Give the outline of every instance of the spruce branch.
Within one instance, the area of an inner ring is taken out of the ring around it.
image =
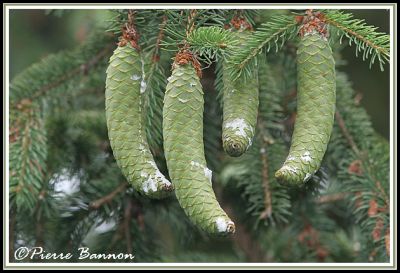
[[[48,171],[45,163],[47,156],[47,142],[44,116],[41,102],[45,101],[44,98],[52,98],[59,99],[60,93],[50,93],[51,90],[80,90],[73,84],[82,76],[86,76],[91,69],[104,61],[104,57],[110,50],[109,38],[96,32],[89,41],[75,50],[52,55],[35,64],[14,78],[10,86],[10,118],[11,122],[10,135],[10,190],[12,202],[16,202],[18,211],[22,209],[32,210],[40,199],[40,192]],[[93,55],[95,49],[98,54]]]
[[[190,37],[191,33],[197,29],[197,28],[211,26],[218,27],[218,26],[222,27],[225,21],[225,17],[226,11],[221,10],[207,9],[203,9],[194,11],[190,10],[166,10],[165,13],[168,19],[168,23],[165,29],[166,39],[162,43],[162,49],[175,52],[181,47],[188,43],[187,38]]]
[[[338,110],[337,112],[336,110],[335,115],[337,121],[343,135],[346,139],[349,145],[356,155],[358,159],[362,164],[364,171],[366,171],[368,176],[371,177],[375,184],[378,191],[374,191],[377,193],[385,200],[385,206],[389,206],[389,199],[387,195],[383,189],[380,182],[375,176],[374,171],[372,167],[369,162],[370,162],[368,154],[364,151],[359,152],[361,151],[360,150],[355,142],[353,138],[347,129],[345,122],[342,117]]]
[[[45,85],[41,87],[33,94],[31,98],[32,100],[36,99],[41,98],[48,92],[62,84],[66,81],[70,79],[79,74],[87,75],[91,69],[92,68],[100,61],[103,61],[103,58],[107,55],[108,55],[112,47],[113,46],[109,45],[99,52],[91,59],[87,62],[69,71],[68,71],[63,75],[56,79],[52,82]]]
[[[337,175],[337,180],[341,185],[341,192],[347,192],[346,199],[352,206],[352,212],[356,222],[364,235],[369,246],[368,249],[372,249],[374,253],[379,253],[380,259],[387,259],[385,248],[385,238],[383,232],[389,225],[390,216],[388,209],[390,201],[388,196],[389,188],[389,145],[387,141],[377,136],[373,129],[366,111],[358,105],[354,98],[354,92],[349,82],[343,73],[337,72],[336,76],[337,96],[336,120],[328,149],[328,153],[333,169]],[[372,260],[378,259],[375,255],[370,256]]]
[[[216,73],[206,69],[202,83],[204,90],[204,144],[207,166],[213,170],[213,180],[215,189],[222,206],[236,223],[236,234],[225,241],[205,238],[188,220],[175,200],[149,201],[141,198],[125,183],[114,183],[121,180],[122,175],[112,155],[107,136],[104,112],[104,71],[107,64],[107,55],[115,45],[109,38],[101,37],[85,49],[54,55],[31,73],[12,81],[10,128],[10,183],[11,187],[10,232],[10,261],[19,246],[41,245],[56,253],[73,252],[86,243],[97,253],[134,252],[136,262],[209,261],[286,262],[310,261],[359,262],[370,255],[370,261],[387,260],[390,245],[389,184],[389,145],[376,139],[366,113],[352,95],[354,91],[346,82],[341,73],[337,73],[337,109],[334,130],[323,168],[329,166],[329,189],[287,189],[276,181],[273,174],[287,156],[295,109],[295,91],[290,99],[286,100],[287,94],[296,87],[295,51],[290,42],[276,55],[268,54],[268,62],[258,53],[280,48],[285,39],[278,35],[254,53],[240,71],[237,64],[232,64],[242,77],[249,68],[258,70],[260,100],[256,133],[251,149],[240,158],[229,158],[224,155],[221,145],[221,114],[214,90],[210,85],[216,75],[216,90],[222,90],[222,69],[220,57],[236,57],[236,41],[229,39],[230,32],[223,28],[225,22],[237,14],[243,15],[250,23],[254,16],[253,10],[199,10],[196,15],[189,10],[135,10],[135,19],[143,61],[143,80],[148,88],[141,96],[146,109],[143,115],[148,141],[158,166],[162,158],[162,105],[172,54],[164,49],[178,51],[186,41],[189,50],[201,60],[211,63],[218,59]],[[51,207],[54,190],[50,187],[72,180],[71,173],[79,182],[79,191],[56,200],[57,207]],[[129,14],[129,10],[117,10],[113,30],[119,33]],[[95,228],[108,219],[116,220],[113,229],[106,231]],[[277,11],[267,9],[264,17],[269,19]],[[297,33],[298,27],[293,26],[293,35],[290,39]],[[172,38],[171,30],[181,36]],[[51,104],[52,100],[56,100],[61,105]],[[223,246],[210,252],[215,245]],[[66,112],[64,105],[72,103]],[[56,115],[45,115],[48,110]],[[313,185],[321,182],[313,179]],[[331,24],[326,24],[330,27],[340,29]]]
[[[363,60],[370,58],[370,68],[377,57],[382,72],[384,70],[383,65],[390,59],[390,37],[388,34],[375,31],[379,28],[373,26],[367,25],[363,19],[354,19],[352,14],[336,10],[329,10],[324,13],[324,21],[335,28],[340,36],[340,43],[343,37],[347,37],[351,46],[352,42],[356,45],[356,57],[360,51],[363,53]]]
[[[257,57],[264,49],[267,53],[274,47],[277,53],[279,49],[281,49],[286,41],[292,39],[297,33],[297,22],[294,16],[284,15],[275,15],[267,22],[262,24],[247,41],[243,50],[236,52],[231,52],[232,58],[231,63],[233,67],[231,77],[235,79],[242,75],[246,78],[251,77],[251,72],[257,64]]]
[[[11,116],[10,141],[10,196],[11,202],[17,205],[17,211],[33,209],[39,197],[40,190],[45,177],[46,169],[45,161],[47,157],[46,142],[46,134],[44,131],[44,122],[41,116],[38,105],[29,100],[23,100],[17,107],[20,116],[16,115],[15,111],[11,111],[12,117]]]
[[[24,99],[36,100],[41,99],[51,91],[65,86],[72,89],[68,84],[69,81],[75,81],[79,80],[80,76],[84,77],[101,62],[105,63],[105,57],[110,53],[113,46],[110,42],[110,37],[104,33],[94,32],[87,42],[75,50],[62,52],[52,55],[50,55],[39,62],[33,65],[18,75],[11,81],[10,88],[10,108],[15,108]],[[50,95],[57,97],[60,93]],[[97,52],[93,56],[93,49]]]
[[[232,50],[238,46],[238,42],[235,36],[229,31],[223,29],[219,27],[212,26],[208,27],[200,27],[191,32],[187,39],[189,45],[192,52],[197,54],[200,56],[205,58],[205,63],[211,63],[213,60],[223,56],[224,53],[229,50]]]

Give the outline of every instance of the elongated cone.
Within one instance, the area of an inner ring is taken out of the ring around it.
[[[305,182],[319,169],[329,141],[333,126],[335,109],[336,93],[335,65],[331,49],[326,38],[318,33],[314,32],[306,34],[302,37],[297,52],[297,74],[298,84],[297,107],[297,113],[290,151],[288,156],[282,168],[276,172],[275,176],[284,183],[295,185],[300,185]]]
[[[186,214],[195,225],[210,234],[215,235],[233,233],[235,229],[234,223],[229,218],[220,206],[217,200],[212,187],[212,171],[207,168],[204,151],[203,134],[203,121],[204,101],[202,87],[195,70],[190,63],[182,65],[176,65],[168,82],[164,99],[163,120],[164,149],[168,168],[172,183],[174,184],[176,197]]]
[[[258,77],[257,70],[253,71],[253,76],[245,82],[241,79],[233,81],[229,76],[229,68],[226,68],[226,64],[224,64],[223,81],[223,119],[222,132],[223,148],[230,156],[237,157],[246,152],[251,145],[255,132],[259,102]],[[251,35],[249,31],[244,30],[239,32],[235,31],[234,32],[238,37],[240,42],[244,44],[247,38]]]
[[[167,196],[173,189],[172,185],[159,170],[150,151],[143,126],[144,122],[142,115],[141,87],[144,83],[142,79],[142,63],[138,52],[129,44],[117,47],[110,59],[110,63],[107,70],[106,87],[105,95],[106,115],[108,131],[110,142],[116,162],[129,182],[136,190],[149,197],[154,198],[161,198]]]

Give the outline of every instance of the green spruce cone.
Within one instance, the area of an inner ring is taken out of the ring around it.
[[[256,69],[252,74],[251,78],[245,82],[241,79],[234,81],[229,77],[229,69],[224,67],[223,74],[223,121],[222,134],[223,148],[230,156],[237,157],[246,152],[251,145],[254,136],[257,119],[259,101],[258,80],[258,75]],[[240,43],[244,44],[247,38],[251,35],[249,31],[244,30],[239,32],[234,31],[238,35]]]
[[[125,46],[119,46],[114,52],[110,59],[107,71],[105,98],[107,124],[109,137],[114,156],[118,165],[130,184],[139,192],[151,198],[161,198],[167,196],[173,189],[172,185],[159,170],[149,149],[143,124],[144,124],[141,93],[144,92],[144,86],[142,64],[139,53],[129,43]]]
[[[164,149],[168,168],[172,183],[174,184],[176,197],[186,214],[194,224],[210,234],[216,235],[221,234],[233,233],[235,228],[234,224],[222,209],[216,199],[212,186],[212,171],[207,168],[204,151],[203,134],[203,121],[204,101],[202,87],[195,70],[191,64],[176,65],[168,82],[164,99],[163,120]]]
[[[335,64],[331,49],[326,38],[318,33],[313,32],[307,34],[301,38],[297,52],[297,83],[298,87],[297,104],[297,114],[289,154],[281,169],[276,172],[275,176],[284,183],[292,185],[300,185],[308,180],[319,168],[327,147],[333,127],[334,119],[336,95]]]

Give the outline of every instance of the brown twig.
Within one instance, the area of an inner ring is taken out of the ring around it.
[[[388,207],[390,203],[389,200],[389,198],[382,187],[381,183],[377,179],[373,179],[375,180],[375,183],[377,187],[384,199],[386,204],[386,207]]]
[[[314,201],[318,204],[320,204],[334,202],[342,200],[349,194],[347,193],[334,193],[336,194],[332,194],[321,196],[317,199]]]
[[[118,225],[118,227],[114,234],[110,244],[109,243],[108,250],[114,249],[112,248],[116,245],[115,244],[120,242],[123,236],[124,226],[122,225]]]
[[[390,257],[390,228],[389,226],[386,230],[385,235],[385,246],[387,255]]]
[[[162,40],[164,36],[164,32],[167,22],[167,17],[168,16],[164,15],[162,21],[160,25],[160,29],[157,38],[153,55],[152,56],[152,62],[158,62],[160,58],[159,53],[160,45]]]
[[[118,46],[122,47],[129,43],[130,45],[138,51],[140,51],[139,40],[140,37],[135,25],[135,12],[132,10],[128,10],[128,19],[124,26],[122,28],[122,33],[121,37],[119,37],[120,42],[119,40]]]
[[[38,202],[37,202],[34,210],[36,215],[37,220],[36,225],[36,239],[35,246],[39,247],[43,247],[44,245],[44,220],[42,216],[41,209],[42,202],[41,202],[45,197],[47,192],[45,188],[47,184],[44,184],[42,189],[39,194],[38,198]]]
[[[133,253],[132,242],[132,240],[130,230],[130,225],[132,217],[132,210],[133,206],[132,201],[130,198],[127,202],[127,204],[124,211],[124,223],[123,221],[125,239],[126,241],[127,253]]]
[[[9,225],[9,261],[12,262],[14,261],[14,253],[15,235],[16,219],[16,215],[14,211],[12,210],[10,210],[10,216],[11,214]]]
[[[339,111],[335,111],[335,116],[342,133],[346,139],[352,149],[358,157],[361,157],[361,153],[351,135],[348,131],[345,125],[345,123]]]
[[[38,220],[37,218],[36,229],[36,239],[35,246],[38,247],[43,247],[44,245],[44,231],[43,220],[41,216],[40,215]]]
[[[93,209],[97,209],[103,205],[112,201],[115,196],[119,193],[125,190],[127,186],[127,183],[122,183],[113,191],[105,196],[102,197],[90,203],[89,207]]]
[[[182,44],[178,46],[181,47],[175,57],[172,67],[172,69],[174,69],[179,65],[185,65],[191,63],[197,74],[200,79],[202,76],[201,65],[197,58],[196,57],[190,50],[190,46],[185,39]],[[194,22],[196,17],[197,13],[196,9],[191,9],[189,13],[186,26],[186,37],[189,37],[190,33],[194,30],[195,26]]]
[[[186,37],[188,37],[194,29],[195,27],[195,19],[197,14],[197,10],[196,9],[192,9],[189,11],[188,22],[187,20],[186,31]]]
[[[270,142],[262,133],[260,133],[259,136],[261,145],[260,154],[262,165],[262,177],[264,193],[264,209],[261,213],[259,217],[259,219],[265,219],[270,217],[272,213],[272,197],[270,187],[269,175],[268,166],[268,157],[266,151],[267,147]],[[265,132],[264,131],[263,124],[260,122],[257,124],[259,128],[259,132]]]
[[[260,214],[259,218],[261,219],[265,219],[270,217],[272,213],[272,200],[271,193],[269,185],[268,168],[268,161],[267,156],[265,152],[264,152],[262,153],[261,154],[261,158],[263,167],[262,170],[263,183],[264,193],[264,203],[265,207],[264,211]]]
[[[243,30],[253,31],[252,25],[249,23],[243,15],[243,10],[237,10],[234,16],[231,20],[229,24],[230,25],[226,25],[225,28],[235,28],[236,30],[240,30],[245,29]]]
[[[181,65],[185,65],[191,63],[197,74],[200,79],[202,77],[201,64],[193,54],[193,53],[189,51],[186,47],[184,47],[176,54],[174,62],[172,68],[174,69],[176,66]]]
[[[306,35],[308,33],[318,32],[323,37],[327,38],[328,36],[327,25],[324,19],[324,17],[322,13],[318,12],[313,12],[313,9],[309,9],[305,11],[306,15],[304,16],[297,16],[295,17],[296,21],[300,24],[299,35],[302,37]]]

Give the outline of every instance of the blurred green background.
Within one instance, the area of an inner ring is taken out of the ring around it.
[[[10,80],[25,68],[51,53],[56,53],[60,50],[69,49],[82,42],[96,25],[107,25],[108,11],[104,10],[61,10],[57,11],[39,10],[11,10],[10,15]],[[365,107],[371,118],[374,128],[385,138],[389,139],[390,127],[390,103],[389,66],[385,65],[385,71],[381,72],[377,64],[373,65],[372,69],[369,69],[369,62],[355,56],[355,47],[347,47],[341,52],[348,65],[339,68],[347,73],[354,85],[355,90],[362,96],[361,104]],[[389,33],[390,25],[388,10],[345,10],[353,13],[356,18],[363,18],[368,24],[378,26],[380,31]]]

